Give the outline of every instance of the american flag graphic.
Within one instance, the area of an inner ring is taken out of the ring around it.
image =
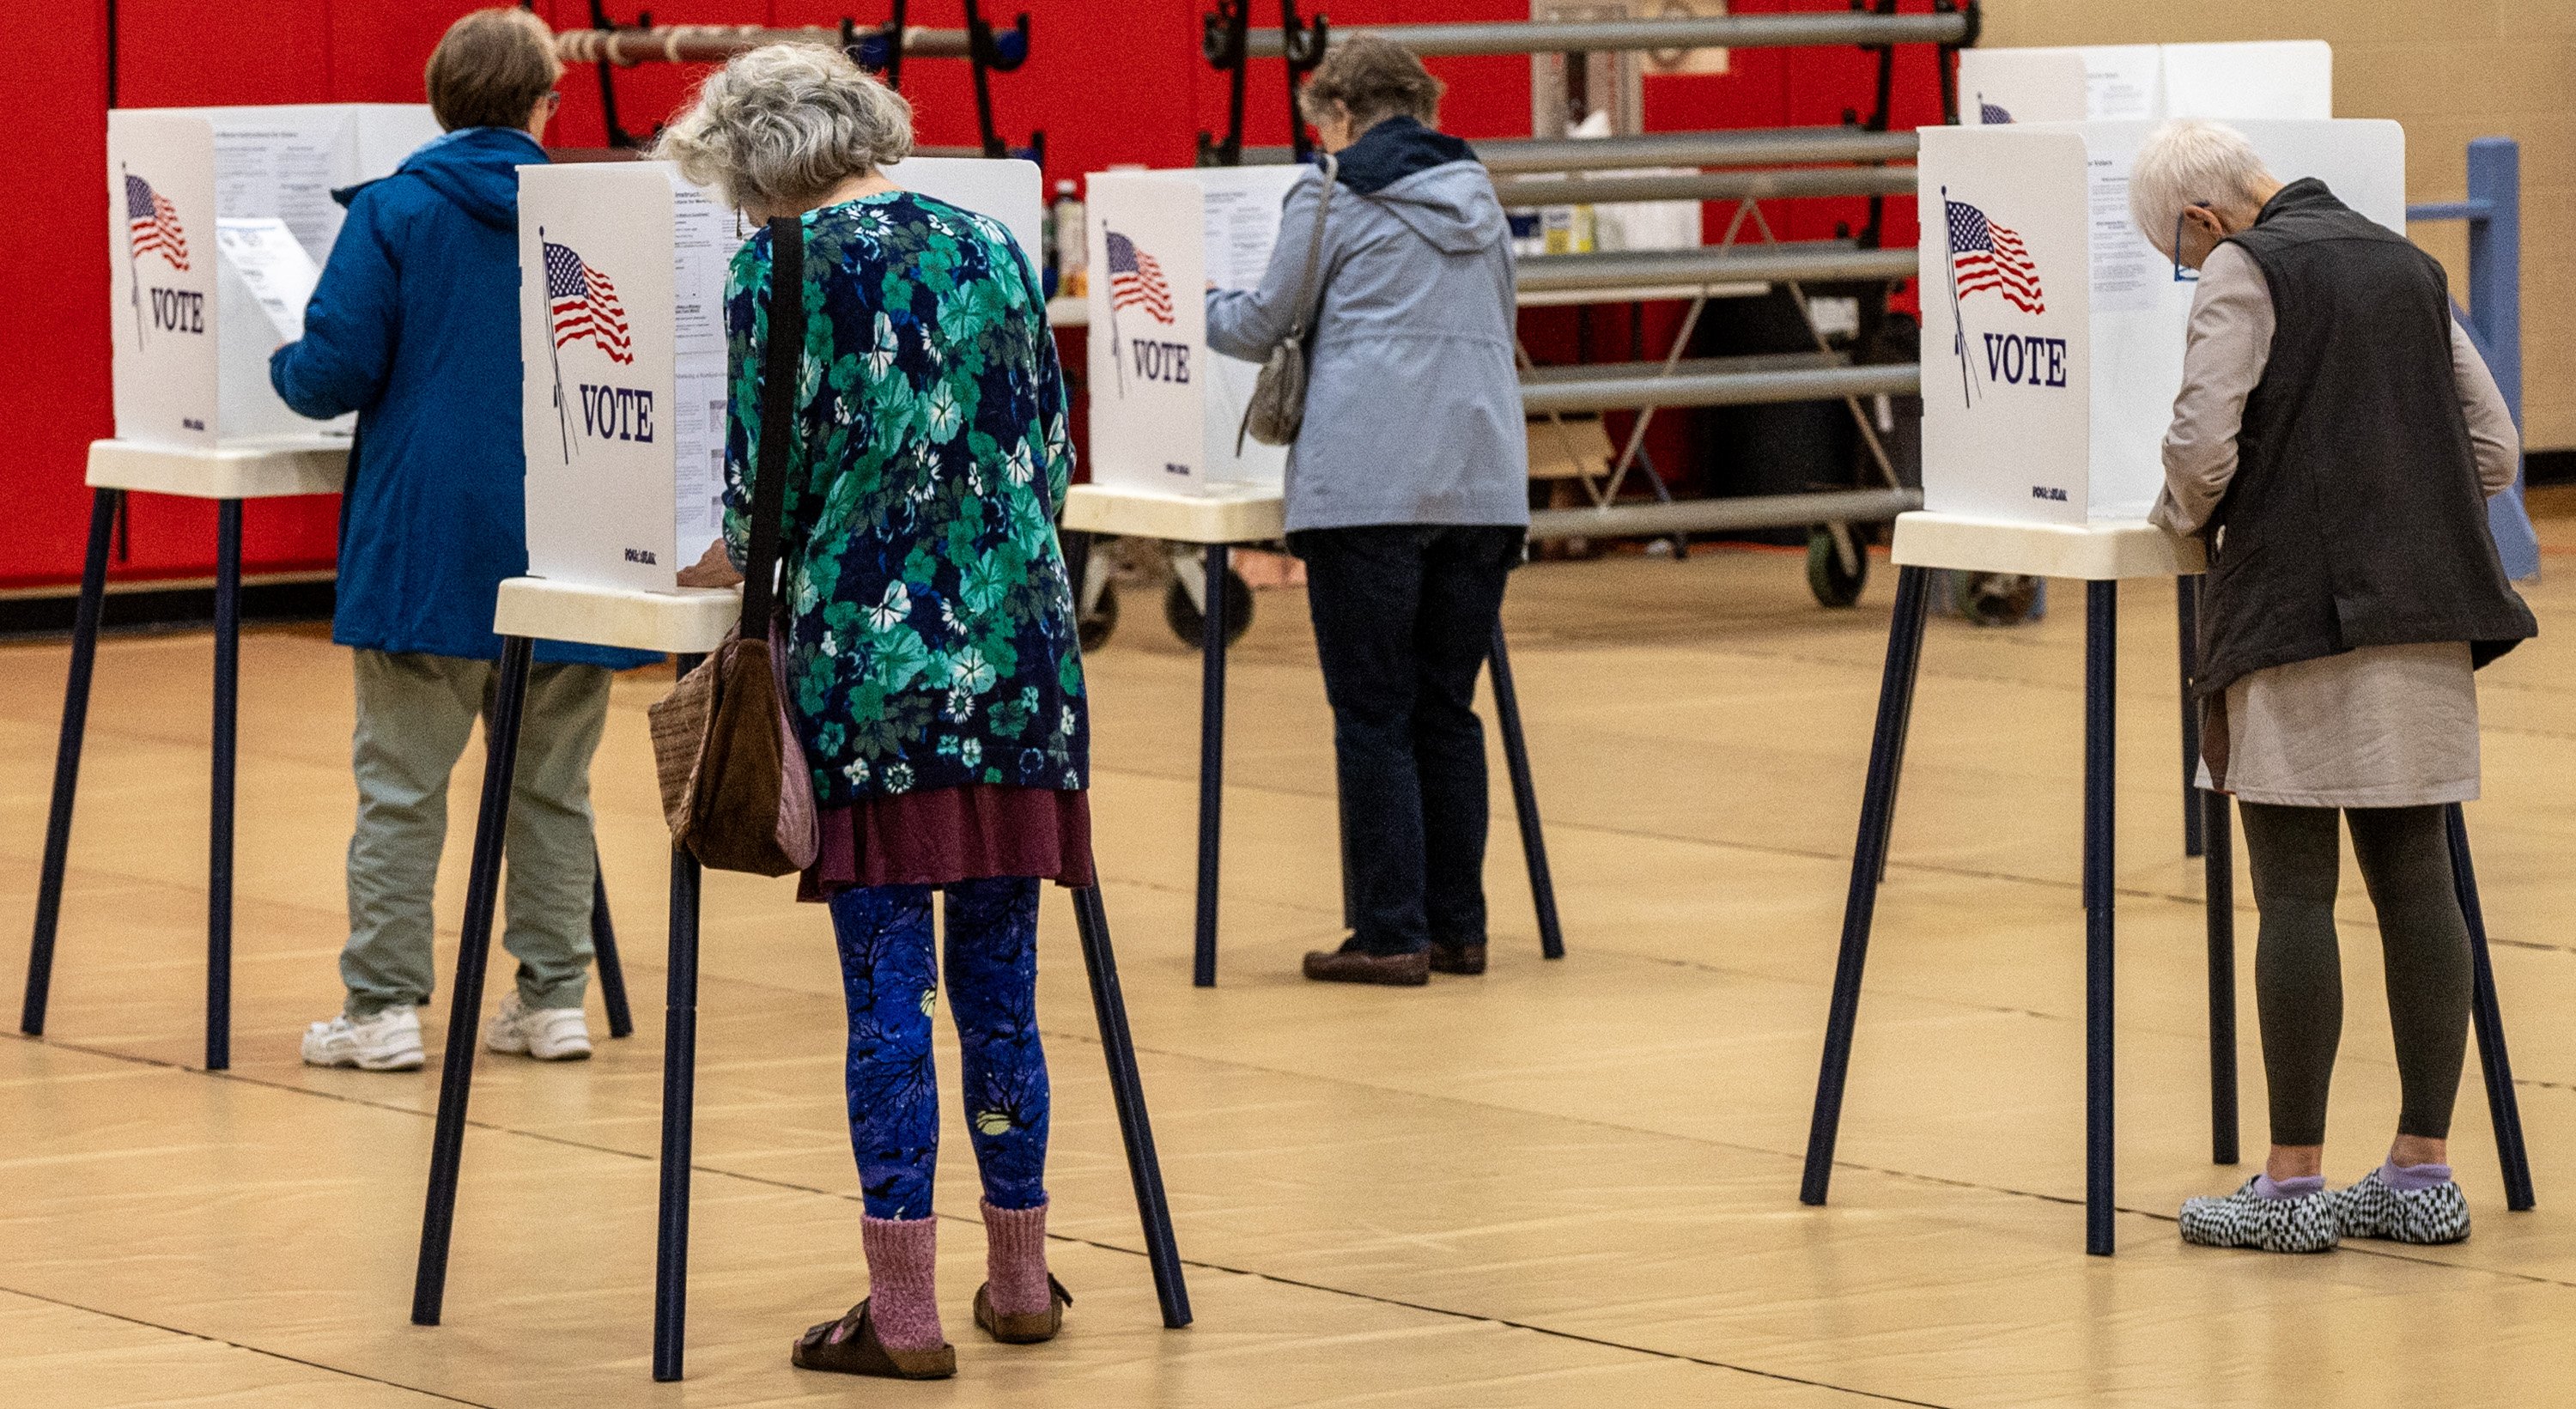
[[[134,257],[157,251],[174,269],[185,272],[190,269],[188,248],[177,210],[170,201],[153,190],[145,179],[128,174],[124,179],[128,210],[130,255]]]
[[[1169,325],[1175,320],[1171,293],[1158,264],[1151,256],[1138,249],[1129,237],[1109,231],[1106,236],[1108,265],[1112,278],[1112,309],[1141,307],[1158,322]]]
[[[1981,123],[1985,125],[2008,125],[2014,123],[2014,118],[2010,111],[2003,107],[1986,101],[1981,93],[1978,97]]]
[[[606,275],[589,267],[569,246],[548,241],[543,246],[550,320],[556,348],[587,338],[619,364],[634,362],[627,320],[613,284]]]
[[[1991,289],[2023,312],[2036,314],[2046,311],[2040,277],[2019,234],[1989,219],[1980,208],[1963,202],[1946,200],[1950,252],[1955,272],[1955,296],[1962,301],[1975,292]]]

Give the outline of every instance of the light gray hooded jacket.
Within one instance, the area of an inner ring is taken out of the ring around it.
[[[1370,194],[1337,187],[1328,209],[1320,274],[1321,310],[1307,338],[1310,374],[1303,423],[1287,462],[1286,525],[1289,531],[1371,525],[1524,525],[1528,522],[1526,438],[1515,359],[1515,275],[1507,224],[1484,167],[1474,160],[1453,160],[1414,171]],[[1207,293],[1207,340],[1221,354],[1260,363],[1294,325],[1323,177],[1317,168],[1306,173],[1284,198],[1281,230],[1260,288]]]

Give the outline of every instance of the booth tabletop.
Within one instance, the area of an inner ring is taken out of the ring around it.
[[[349,443],[346,439],[315,436],[290,439],[222,442],[211,448],[172,446],[113,439],[93,441],[89,448],[85,483],[94,488],[125,490],[213,500],[231,500],[339,493],[344,485]]]
[[[2100,521],[2083,525],[2055,525],[1994,520],[1932,511],[1914,511],[1897,517],[1890,559],[1900,565],[2098,581],[2195,575],[2205,572],[2204,548],[2198,540],[2178,537],[2143,520]]]
[[[1278,488],[1217,486],[1205,495],[1160,494],[1093,484],[1073,486],[1068,493],[1061,523],[1066,530],[1198,544],[1236,544],[1274,541],[1284,535],[1284,497]]]
[[[577,585],[529,577],[506,579],[499,588],[494,629],[500,635],[688,655],[712,654],[741,616],[740,589],[676,589],[667,593]]]

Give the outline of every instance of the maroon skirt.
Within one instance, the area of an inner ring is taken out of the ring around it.
[[[1075,888],[1094,884],[1086,792],[976,784],[903,794],[867,796],[850,806],[823,809],[819,815],[821,843],[816,862],[803,873],[798,899],[813,903],[846,888],[897,885],[935,886],[993,877],[1032,877]]]

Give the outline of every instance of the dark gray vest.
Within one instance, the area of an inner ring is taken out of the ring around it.
[[[2450,356],[2451,310],[2443,268],[2411,243],[2346,207],[2318,180],[2285,186],[2235,242],[2255,259],[2269,286],[2277,324],[2265,373],[2247,401],[2238,443],[2239,467],[2210,522],[2210,565],[2200,612],[2199,694],[2211,696],[2248,672],[2370,646],[2465,640],[2480,666],[2537,632],[2533,616],[2505,577],[2493,544]]]

